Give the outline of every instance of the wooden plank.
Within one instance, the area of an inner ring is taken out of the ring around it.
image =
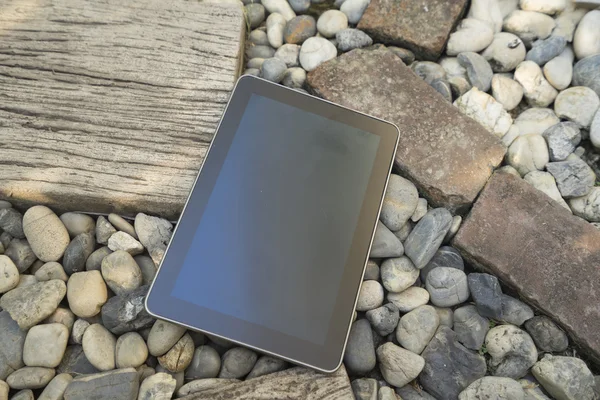
[[[0,3],[0,198],[24,206],[36,203],[46,204],[59,210],[83,210],[91,212],[116,212],[128,215],[140,211],[174,218],[181,210],[242,66],[245,25],[242,4],[170,0],[137,0],[132,2],[117,0],[6,0]]]
[[[275,399],[298,400],[353,400],[354,397],[346,371],[343,364],[339,370],[332,374],[319,373],[306,368],[298,367],[236,383],[227,383],[179,398],[181,400],[266,400]]]

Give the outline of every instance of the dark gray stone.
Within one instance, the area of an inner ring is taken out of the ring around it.
[[[288,365],[286,361],[274,357],[268,356],[261,356],[256,363],[250,372],[247,376],[246,379],[256,378],[261,376],[266,375],[286,369]],[[186,374],[187,377],[187,371]]]
[[[95,234],[97,243],[104,245],[107,245],[109,239],[113,234],[117,232],[117,231],[104,216],[98,216],[96,221]]]
[[[373,40],[365,33],[360,30],[351,28],[349,29],[345,29],[336,33],[337,49],[343,52],[346,52],[357,48],[361,48],[373,45]]]
[[[153,261],[150,257],[143,255],[139,255],[134,257],[134,259],[139,267],[141,271],[143,280],[141,285],[148,285],[152,283],[157,272],[157,268]]]
[[[582,138],[579,125],[573,122],[563,122],[552,126],[544,131],[542,135],[546,140],[551,161],[563,161],[571,154],[580,143]]]
[[[26,332],[21,330],[16,322],[12,320],[8,312],[2,310],[0,313],[0,380],[5,380],[14,371],[24,366],[22,359],[24,342],[26,337]]]
[[[221,370],[218,377],[228,379],[240,379],[246,376],[252,369],[257,361],[258,357],[256,353],[250,349],[239,347],[234,347],[226,352],[222,357],[221,366]]]
[[[493,76],[493,72],[489,63],[485,58],[478,54],[473,52],[465,52],[458,55],[458,60],[461,66],[467,70],[467,75],[471,85],[484,92],[488,92],[491,87],[491,83]]]
[[[452,89],[450,83],[444,79],[436,79],[430,84],[446,101],[451,102],[452,102],[453,98],[452,95]]]
[[[126,368],[83,376],[76,378],[69,384],[64,394],[64,400],[103,400],[126,399],[133,400],[137,398],[139,387],[139,377],[137,371],[133,368]]]
[[[464,271],[464,262],[460,254],[457,250],[450,246],[443,246],[437,250],[433,257],[429,262],[424,268],[420,270],[420,276],[422,281],[425,282],[428,274],[433,269],[439,267],[443,267],[454,268],[459,269]]]
[[[504,294],[501,296],[502,300],[502,321],[518,326],[521,326],[526,321],[534,317],[534,313],[532,309],[526,304],[519,300]]]
[[[154,323],[155,319],[146,312],[143,302],[150,286],[144,285],[125,295],[115,296],[109,299],[102,308],[101,313],[103,325],[114,334],[119,335],[128,332],[143,329],[149,327]]]
[[[584,196],[590,192],[595,183],[595,175],[592,169],[583,161],[579,159],[557,162],[549,162],[546,166],[547,171],[552,174],[556,181],[558,189],[564,198],[570,198]]]
[[[502,291],[498,279],[494,276],[483,273],[470,273],[467,278],[471,295],[476,304],[479,314],[484,317],[496,319],[502,319]]]
[[[600,54],[597,55],[589,56],[577,62],[574,67],[573,74],[573,81],[572,86],[585,86],[590,88],[593,90],[600,96]]]
[[[24,239],[13,239],[10,243],[4,254],[10,258],[13,262],[19,271],[19,273],[23,273],[34,263],[37,258],[33,252],[28,242]]]
[[[375,331],[382,336],[387,336],[395,330],[398,324],[400,317],[398,308],[392,303],[387,303],[380,307],[366,312],[366,317]]]
[[[24,239],[25,237],[22,224],[23,216],[20,212],[13,208],[4,208],[0,210],[0,229],[6,232],[15,238]]]
[[[249,4],[244,6],[245,14],[246,14],[246,18],[251,29],[258,27],[265,19],[265,7],[261,4]]]
[[[83,347],[80,345],[67,346],[64,356],[56,370],[57,374],[66,373],[76,376],[78,375],[93,374],[99,372],[87,359],[83,351]]]
[[[0,241],[6,250],[8,247],[13,238],[8,232],[3,232],[1,233],[0,234]]]
[[[566,333],[559,328],[551,319],[545,316],[536,316],[525,322],[525,328],[530,335],[539,350],[547,352],[560,352],[565,351],[568,347],[569,341]]]
[[[468,349],[458,342],[456,333],[446,326],[440,326],[436,334],[421,355],[425,360],[425,366],[419,377],[420,382],[427,392],[431,394],[439,400],[454,400],[458,398],[458,394],[474,381],[486,375],[486,362],[484,357]]]
[[[361,378],[359,379],[355,379],[351,384],[354,395],[357,400],[377,400],[378,396],[378,383],[375,379],[365,378]]]
[[[427,265],[439,248],[452,224],[452,214],[444,208],[437,208],[429,211],[417,224],[404,243],[406,255],[411,259],[417,269],[422,269]]]
[[[93,234],[89,233],[81,233],[74,238],[69,244],[64,252],[63,261],[63,267],[66,273],[70,275],[77,272],[81,272],[86,270],[86,262],[88,258],[95,250],[95,242]]]
[[[376,262],[370,259],[367,263],[365,271],[363,278],[363,280],[379,280],[380,274],[380,269]]]
[[[346,367],[351,373],[360,374],[365,374],[374,368],[376,364],[376,357],[371,326],[368,320],[362,319],[354,322],[351,327],[344,357],[344,363]]]
[[[402,244],[398,238],[382,223],[378,220],[376,231],[370,253],[370,257],[377,258],[401,257],[404,253],[404,249]]]
[[[489,321],[480,315],[479,314],[476,307],[472,305],[467,305],[455,310],[453,315],[454,319],[454,329],[458,341],[468,348],[472,350],[478,351],[482,346],[485,340],[485,337],[489,329]]]
[[[317,29],[315,20],[312,16],[302,15],[303,16],[298,16],[288,21],[284,29],[284,37],[285,43],[296,44],[302,44],[307,39],[316,35]]]
[[[541,66],[543,66],[549,61],[561,54],[564,49],[565,49],[567,42],[565,38],[561,36],[551,36],[546,39],[537,40],[533,42],[532,47],[527,53],[525,60],[532,61]]]

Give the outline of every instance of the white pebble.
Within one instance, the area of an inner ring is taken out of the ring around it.
[[[596,114],[592,122],[590,129],[590,140],[593,145],[597,148],[600,149],[600,108],[596,113]]]
[[[525,46],[519,37],[511,33],[505,32],[495,34],[492,42],[485,50],[482,55],[490,64],[494,72],[508,72],[514,70],[521,62],[525,60],[526,54]]]
[[[552,33],[553,36],[561,36],[565,38],[568,42],[572,42],[574,35],[575,30],[580,21],[586,13],[588,11],[584,9],[576,9],[574,10],[568,10],[563,12],[555,19],[556,25]]]
[[[513,124],[507,133],[503,136],[501,140],[504,145],[508,148],[513,142],[516,138],[520,136],[520,131],[518,127],[513,122]],[[513,167],[507,166],[508,167],[512,168]]]
[[[540,135],[533,134],[518,136],[508,149],[507,158],[508,164],[512,166],[523,176],[533,171],[539,170],[543,170],[545,166],[549,161],[549,153],[545,139]]]
[[[4,255],[0,255],[0,294],[5,293],[11,290],[17,286],[19,282],[19,272],[17,268],[13,262],[9,257]]]
[[[269,15],[266,22],[267,31],[267,35],[269,43],[273,48],[277,49],[283,45],[284,37],[284,31],[287,21],[282,15],[277,13],[274,13]]]
[[[317,22],[317,30],[323,37],[328,38],[333,38],[338,32],[348,28],[348,17],[343,12],[336,10],[328,10],[322,14],[319,18]]]
[[[446,75],[448,79],[455,77],[459,77],[467,79],[467,72],[465,68],[459,63],[458,58],[454,57],[443,57],[438,62],[446,72]]]
[[[584,128],[589,128],[594,117],[600,105],[600,100],[597,94],[590,88],[582,86],[572,87],[561,92],[555,100],[554,109],[558,117],[575,122]]]
[[[524,90],[524,95],[530,105],[534,107],[546,107],[552,103],[558,94],[557,90],[544,78],[542,71],[539,65],[532,61],[525,61],[520,63],[514,74],[514,79],[522,85]]]
[[[524,180],[529,183],[537,189],[543,192],[568,210],[571,211],[569,207],[565,201],[562,197],[559,191],[554,178],[550,173],[541,171],[533,171],[524,176]]]
[[[446,54],[450,56],[455,56],[463,52],[478,52],[484,49],[490,45],[494,37],[494,32],[490,25],[486,22],[471,18],[468,18],[461,21],[455,32],[451,34],[447,45]]]
[[[521,113],[514,121],[514,125],[518,127],[520,131],[520,135],[531,134],[536,134],[541,135],[550,127],[560,122],[560,119],[556,115],[552,109],[546,108],[530,108]]]
[[[564,90],[571,84],[573,73],[573,66],[574,56],[573,52],[568,45],[563,52],[558,56],[546,63],[543,69],[544,75],[545,77],[552,86],[559,90]]]
[[[347,16],[348,20],[351,24],[358,24],[364,12],[370,3],[370,0],[347,0],[341,5],[340,10]]]
[[[504,19],[503,30],[507,32],[513,33],[521,38],[526,44],[530,44],[537,39],[545,39],[550,35],[555,26],[555,22],[553,18],[545,14],[531,11],[516,10]]]
[[[534,11],[546,14],[553,15],[564,10],[568,4],[568,0],[520,0],[520,6],[522,10],[530,11]]]
[[[470,7],[469,12],[467,17],[477,19],[487,23],[494,32],[500,32],[502,29],[502,24],[503,18],[497,0],[472,0]]]
[[[368,280],[363,282],[360,291],[356,307],[356,311],[368,311],[376,308],[382,305],[384,297],[384,292],[383,288],[379,282],[374,280]]]
[[[575,32],[573,42],[574,50],[578,60],[596,54],[600,54],[600,8],[589,12],[582,18]]]
[[[474,87],[454,102],[454,105],[464,114],[472,118],[481,124],[491,133],[499,137],[505,136],[512,124],[512,119],[500,103],[499,103],[491,96]]]
[[[265,8],[270,14],[277,13],[281,14],[285,18],[287,22],[296,16],[296,15],[289,4],[286,0],[262,0],[262,4]]]
[[[304,42],[301,48],[299,57],[301,65],[306,71],[312,71],[324,62],[331,60],[337,56],[337,49],[331,42],[326,39],[318,37],[311,37]]]
[[[505,110],[509,111],[518,106],[522,99],[523,95],[523,89],[520,84],[509,77],[499,74],[495,74],[492,79],[492,96],[500,103],[501,103]]]

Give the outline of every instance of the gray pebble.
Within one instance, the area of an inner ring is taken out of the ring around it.
[[[24,366],[23,359],[23,348],[27,333],[19,328],[18,324],[11,317],[7,311],[0,311],[0,381],[5,379],[16,370]]]
[[[457,250],[450,246],[443,246],[437,250],[433,257],[426,266],[420,270],[421,281],[426,282],[427,276],[431,270],[438,267],[442,267],[455,268],[464,271],[464,262],[460,254]]]
[[[38,282],[34,275],[25,274],[21,274],[19,280],[18,284],[15,288],[19,288],[33,285]]]
[[[541,351],[550,352],[564,352],[568,347],[569,342],[567,335],[549,318],[545,316],[536,316],[525,322],[525,328],[532,338],[536,345]]]
[[[145,285],[138,288],[132,292],[121,296],[117,295],[109,299],[102,307],[101,313],[102,317],[102,323],[113,333],[119,335],[128,332],[145,328],[150,326],[154,323],[155,319],[149,315],[145,309],[144,302],[149,286]]]
[[[253,369],[258,357],[256,353],[250,349],[239,347],[234,347],[226,352],[222,357],[221,370],[218,376],[219,378],[234,379],[239,379],[244,377]]]
[[[248,61],[247,66],[248,69],[260,69],[261,66],[265,59],[263,58],[253,58]]]
[[[430,295],[431,302],[435,305],[441,307],[451,307],[464,302],[469,298],[469,289],[467,281],[467,277],[465,273],[459,269],[443,267],[439,267],[434,269],[428,274],[426,282],[426,288]]]
[[[152,283],[157,272],[157,268],[156,266],[150,257],[143,255],[139,255],[134,257],[134,259],[139,267],[141,271],[142,277],[142,285],[147,285]]]
[[[246,18],[251,29],[258,27],[265,19],[265,9],[263,5],[259,4],[249,4],[244,6],[245,14],[246,14]]]
[[[118,215],[113,213],[108,215],[108,221],[118,230],[126,233],[136,239],[137,239],[137,235],[133,226],[130,222]]]
[[[500,399],[525,400],[525,394],[520,383],[513,379],[508,378],[488,376],[477,380],[470,384],[459,396],[459,400],[480,399],[491,399],[493,398]]]
[[[561,54],[567,45],[567,42],[565,38],[560,36],[550,36],[550,37],[533,42],[532,47],[527,53],[526,60],[533,61],[539,65],[544,66],[549,61]]]
[[[416,268],[420,269],[424,268],[433,257],[441,244],[452,223],[452,216],[449,211],[443,208],[437,208],[431,210],[420,220],[404,243],[406,255],[412,260]]]
[[[106,257],[113,252],[107,246],[103,246],[95,251],[87,258],[86,263],[86,271],[96,270],[100,270],[102,261]]]
[[[38,398],[38,400],[63,400],[63,396],[66,389],[68,385],[72,382],[73,378],[70,374],[63,373],[55,376],[46,387],[43,391]]]
[[[3,232],[1,233],[0,234],[0,242],[3,245],[4,249],[8,248],[9,245],[13,238],[8,232]]]
[[[371,0],[345,0],[340,6],[340,11],[346,14],[349,23],[354,24],[358,24],[363,15]]]
[[[274,357],[268,356],[261,356],[256,363],[253,368],[247,376],[246,379],[250,379],[273,373],[281,371],[287,368],[287,362],[283,360]]]
[[[413,286],[400,293],[394,293],[390,292],[387,296],[388,301],[392,302],[402,313],[407,313],[420,306],[428,303],[430,298],[428,291],[420,287]]]
[[[8,257],[4,255],[0,255],[0,294],[5,293],[15,288],[19,283],[20,278],[18,270],[13,261]]]
[[[299,64],[299,58],[300,46],[295,44],[284,44],[277,50],[274,57],[283,61],[287,67],[297,67]]]
[[[100,244],[106,245],[108,243],[108,239],[117,231],[108,221],[104,216],[99,216],[96,222],[95,235],[96,233],[96,242]]]
[[[185,371],[185,379],[188,380],[215,378],[218,376],[221,366],[221,358],[215,349],[207,345],[196,347],[191,363]]]
[[[249,35],[248,40],[249,42],[254,44],[255,45],[262,45],[269,46],[268,38],[266,32],[262,30],[258,29],[254,29],[256,30],[251,31]],[[250,68],[254,68],[256,67],[251,67],[248,62],[248,67]]]
[[[142,381],[137,399],[140,400],[167,400],[171,399],[176,389],[177,380],[169,374],[165,373],[157,373],[148,377]]]
[[[453,312],[451,308],[438,307],[434,307],[436,310],[440,319],[440,325],[443,325],[448,327],[452,329],[454,324],[453,319]]]
[[[400,230],[407,222],[413,214],[417,206],[419,197],[417,190],[414,184],[408,180],[395,174],[390,174],[389,181],[386,191],[381,211],[380,219],[388,229],[395,231]]]
[[[380,274],[380,269],[376,262],[373,260],[368,260],[363,278],[363,280],[379,280]]]
[[[552,396],[558,400],[583,399],[590,400],[595,398],[594,387],[595,386],[594,377],[584,361],[578,358],[547,355],[532,367],[532,373],[546,391]]]
[[[336,33],[337,48],[342,52],[346,52],[355,49],[369,46],[373,44],[373,40],[367,34],[360,30],[356,29],[346,29]]]
[[[0,200],[0,209],[12,208],[12,204],[9,202],[5,200]]]
[[[286,63],[278,58],[270,58],[265,60],[261,66],[260,71],[260,76],[265,79],[277,83],[281,82],[287,69]]]
[[[245,54],[248,59],[259,58],[264,58],[264,59],[273,57],[275,53],[275,49],[268,45],[255,45],[252,43],[247,43],[246,45]]]
[[[52,280],[50,281],[36,283],[30,286],[16,288],[5,294],[0,298],[0,307],[9,313],[13,320],[17,322],[20,328],[26,330],[37,324],[53,314],[64,297],[66,293],[66,286],[64,282],[59,280]]]
[[[365,374],[374,368],[376,364],[376,357],[371,326],[368,320],[362,319],[353,323],[349,334],[344,357],[344,363],[351,373],[360,374]]]
[[[123,250],[133,256],[143,253],[144,248],[140,242],[126,232],[120,231],[115,233],[110,237],[108,241],[108,245],[109,249],[115,251],[119,250]]]
[[[35,400],[35,398],[32,390],[30,389],[26,389],[17,392],[9,399],[12,400]]]
[[[303,87],[307,77],[306,72],[303,68],[297,67],[288,68],[285,72],[282,82],[283,85],[295,89],[299,89]]]
[[[404,254],[404,247],[400,241],[382,222],[378,221],[370,253],[370,258],[380,258],[399,257]]]
[[[87,374],[91,374],[99,372],[89,361],[84,354],[83,347],[80,345],[74,345],[72,346],[68,346],[60,365],[57,367],[56,371],[58,374],[65,373],[76,375]]]
[[[107,371],[115,368],[115,351],[116,339],[113,334],[100,324],[93,324],[87,328],[83,336],[82,341],[83,350],[86,357],[93,366],[99,370],[103,371]]]
[[[460,97],[469,91],[473,87],[465,78],[456,76],[457,77],[451,77],[448,81],[450,85],[454,99]]]
[[[538,355],[535,345],[529,334],[515,326],[511,325],[500,325],[489,330],[486,336],[485,342],[486,348],[491,358],[489,365],[492,375],[497,376],[502,376],[517,379],[521,378],[526,375],[529,369],[536,363]]]
[[[73,212],[68,212],[61,215],[60,218],[68,232],[71,238],[73,238],[82,233],[90,233],[94,231],[95,227],[95,223],[94,219],[90,216],[85,214]]]
[[[7,376],[6,383],[13,389],[39,389],[44,387],[55,377],[55,372],[53,368],[35,367],[24,367]]]
[[[407,239],[414,226],[413,222],[407,221],[399,230],[394,232],[394,234],[397,238],[403,242]]]
[[[95,244],[93,234],[89,233],[81,233],[74,238],[69,244],[64,252],[63,263],[63,268],[68,275],[72,275],[73,273],[85,271],[86,262],[89,256],[94,252]]]
[[[392,303],[387,303],[380,307],[367,311],[366,316],[372,327],[379,335],[386,336],[392,333],[397,327],[400,317],[398,308]]]
[[[254,68],[248,68],[243,71],[243,75],[260,76],[260,69]]]
[[[77,319],[74,323],[71,333],[71,340],[72,342],[77,344],[81,344],[85,331],[90,325],[90,323],[83,319]]]
[[[405,65],[409,65],[413,63],[415,59],[415,56],[413,52],[407,49],[397,47],[393,46],[388,46],[387,49],[393,53],[403,61]]]
[[[148,349],[144,340],[138,332],[129,332],[122,335],[117,339],[115,351],[116,368],[127,368],[131,367],[136,368],[144,364],[148,356]]]
[[[37,258],[27,241],[23,239],[13,239],[8,246],[5,251],[4,255],[10,258],[17,268],[20,273],[25,272],[34,262]]]
[[[598,96],[600,96],[600,54],[596,55],[590,56],[578,61],[575,65],[573,72],[573,86],[585,86],[595,91]]]
[[[425,363],[424,358],[420,356],[402,348],[390,342],[388,342],[377,348],[377,357],[379,361],[379,365],[382,375],[389,384],[397,387],[401,387],[407,384],[418,376],[424,368]]]
[[[518,326],[521,326],[526,321],[534,317],[534,313],[532,309],[527,305],[521,301],[510,296],[503,294],[501,298],[502,298],[502,321]]]
[[[419,270],[416,269],[411,261],[408,257],[403,256],[398,258],[391,258],[384,261],[383,262],[380,269],[382,285],[390,292],[401,292],[414,284],[419,276]]]
[[[437,400],[432,396],[422,389],[418,390],[413,387],[413,386],[409,384],[395,390],[398,395],[400,395],[402,400]]]
[[[401,346],[419,355],[425,348],[434,335],[439,325],[439,316],[434,307],[428,305],[424,305],[415,309],[401,317],[396,333],[396,337]]]
[[[545,130],[542,135],[546,140],[551,161],[563,161],[571,154],[580,143],[582,138],[580,133],[580,129],[579,125],[573,122],[561,122]]]
[[[63,268],[62,265],[56,262],[50,262],[45,264],[35,272],[35,276],[36,280],[40,282],[47,281],[54,279],[59,279],[67,283],[68,277]]]
[[[307,12],[311,4],[310,0],[288,0],[289,3],[292,9],[297,13],[302,13]]]
[[[315,36],[317,31],[316,22],[312,16],[305,15],[301,16],[298,16],[288,21],[284,29],[284,40],[286,43],[299,45],[309,38]]]
[[[164,219],[147,215],[142,213],[138,213],[135,219],[134,226],[140,242],[148,251],[155,264],[160,265],[163,256],[172,234],[173,227],[171,223]]]
[[[596,177],[593,171],[585,162],[578,158],[557,162],[551,162],[546,165],[546,169],[555,178],[557,186],[562,196],[565,198],[579,197],[588,194],[594,186]]]
[[[489,321],[480,315],[479,314],[476,307],[472,305],[467,305],[454,310],[454,330],[457,336],[457,340],[469,349],[477,351],[481,348],[485,340],[486,335],[489,329]]]
[[[117,370],[83,376],[75,378],[69,385],[66,390],[64,396],[65,400],[91,400],[135,399],[139,390],[139,376],[137,371],[133,368],[117,369]]]
[[[467,71],[467,75],[471,84],[484,92],[488,92],[491,87],[491,83],[493,76],[493,72],[491,67],[487,60],[477,53],[469,52],[458,54],[458,60],[461,66],[463,66]]]
[[[413,63],[410,67],[414,73],[422,79],[427,83],[430,84],[434,81],[440,79],[446,79],[446,72],[443,67],[436,63],[428,61],[419,61]]]
[[[383,302],[384,294],[383,288],[379,282],[371,280],[363,282],[360,290],[356,306],[356,311],[368,311],[376,308],[381,306]]]
[[[377,400],[378,396],[378,388],[379,386],[377,380],[369,378],[360,378],[352,381],[351,386],[354,396],[356,400]]]
[[[451,103],[453,99],[452,94],[452,89],[450,83],[444,79],[436,79],[430,84],[445,100]]]
[[[473,299],[476,304],[479,314],[484,317],[496,319],[502,319],[503,315],[502,310],[502,291],[498,279],[494,276],[483,273],[470,273],[467,278],[470,292]]]
[[[15,238],[20,239],[24,239],[25,235],[23,229],[23,215],[14,208],[0,208],[0,229],[6,232]]]
[[[60,363],[64,355],[66,349],[69,336],[69,329],[61,323],[49,323],[40,325],[33,327],[28,331],[23,350],[23,361],[27,366],[53,368],[57,367]]]

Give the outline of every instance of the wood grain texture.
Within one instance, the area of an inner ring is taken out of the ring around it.
[[[298,367],[236,383],[228,383],[213,389],[209,389],[180,398],[180,400],[267,400],[274,399],[297,400],[355,400],[346,371],[343,365],[334,374],[319,373],[306,368]]]
[[[127,215],[140,211],[174,218],[180,213],[242,66],[245,25],[243,10],[240,4],[171,0],[137,0],[133,2],[116,0],[5,0],[0,3],[0,197],[18,205],[45,204],[59,210],[78,210],[92,212],[115,212]]]

